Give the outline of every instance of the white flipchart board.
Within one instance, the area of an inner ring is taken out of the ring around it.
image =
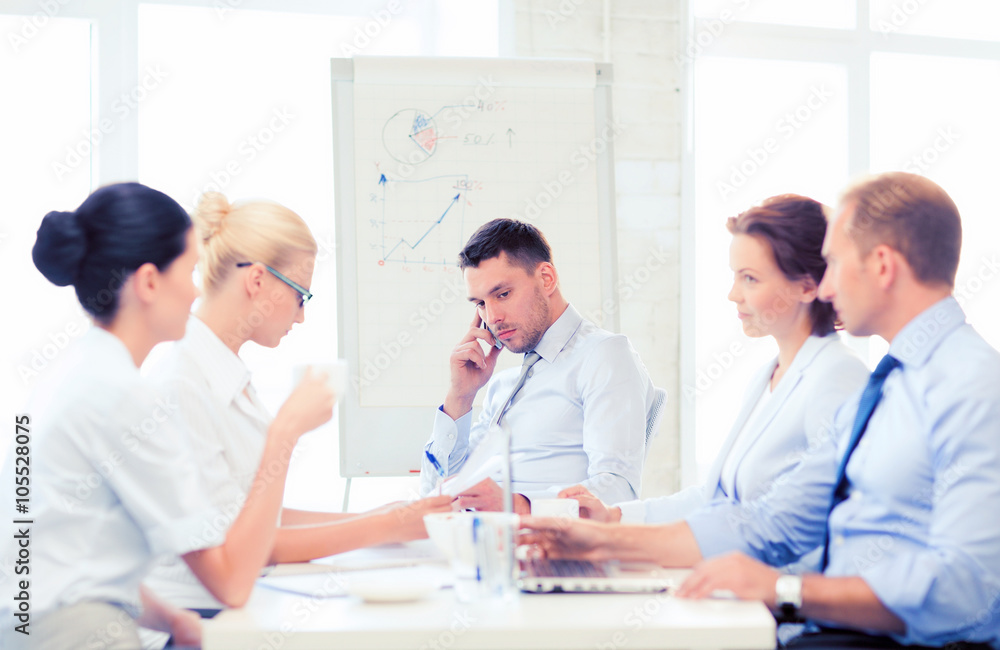
[[[611,118],[611,66],[583,61],[361,57],[332,60],[333,145],[336,195],[339,350],[350,363],[350,387],[340,402],[340,472],[343,477],[412,475],[419,472],[422,447],[430,435],[434,412],[448,389],[448,355],[470,325],[472,314],[456,255],[478,226],[496,217],[512,217],[536,224],[549,240],[565,297],[586,317],[609,330],[618,331],[617,267],[612,142],[618,128]],[[520,356],[504,352],[499,368],[520,364]]]

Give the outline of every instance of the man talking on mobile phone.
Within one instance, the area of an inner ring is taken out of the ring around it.
[[[646,417],[653,403],[654,389],[643,364],[625,336],[605,331],[583,318],[562,295],[550,248],[543,234],[532,225],[509,219],[495,219],[478,228],[459,255],[469,300],[475,307],[471,327],[450,355],[450,388],[436,415],[433,433],[424,450],[437,460],[445,476],[455,475],[494,424],[511,432],[512,478],[515,511],[529,513],[531,497],[555,497],[561,487],[580,483],[606,502],[613,503],[638,498],[645,447]],[[501,510],[502,491],[492,479],[486,479],[460,496],[460,506],[482,510]],[[501,350],[496,341],[512,353],[525,355],[522,366],[493,374]],[[420,491],[430,494],[440,474],[424,454]],[[486,386],[482,410],[473,423],[472,408],[476,394]]]

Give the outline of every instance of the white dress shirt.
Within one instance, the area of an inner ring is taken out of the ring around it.
[[[810,336],[800,349],[761,412],[751,421],[751,414],[769,385],[777,364],[777,358],[762,367],[748,385],[740,412],[704,483],[690,487],[672,495],[620,504],[623,523],[662,523],[680,520],[715,499],[738,501],[751,500],[764,493],[801,462],[806,453],[830,437],[836,410],[868,380],[868,371],[862,360],[833,333],[825,337]],[[723,488],[723,466],[728,462],[735,465],[728,489]]]
[[[570,305],[545,333],[534,350],[541,356],[500,425],[511,432],[511,453],[516,455],[513,470],[512,490],[527,496],[554,496],[561,488],[580,483],[607,502],[634,499],[639,492],[645,448],[646,416],[653,402],[654,388],[644,366],[625,336],[605,331],[585,319]],[[483,407],[475,424],[471,412],[455,421],[438,408],[432,437],[424,448],[436,456],[447,476],[459,472],[470,452],[484,437],[518,381],[521,368],[510,368],[495,375],[487,385]],[[422,460],[421,494],[429,494],[435,487],[438,475],[424,456]]]
[[[89,600],[116,604],[135,617],[141,611],[139,584],[158,554],[175,556],[219,545],[223,539],[206,525],[218,514],[204,498],[205,491],[194,466],[185,429],[175,423],[179,405],[159,394],[141,377],[127,348],[117,337],[95,326],[81,337],[48,372],[35,391],[25,413],[31,417],[31,512],[7,518],[31,518],[30,572],[32,613],[35,618],[61,607]],[[5,507],[13,507],[13,453],[9,453],[0,480]],[[17,548],[10,533],[0,544],[4,557],[17,557]],[[13,625],[10,600],[5,598],[0,607],[5,625]]]
[[[192,439],[199,471],[206,486],[205,498],[222,514],[211,525],[224,536],[240,511],[259,467],[271,418],[250,384],[251,375],[244,363],[199,319],[192,315],[189,319],[185,338],[173,344],[151,373],[151,379],[179,405],[180,416]],[[224,607],[207,590],[181,559],[175,556],[159,562],[144,582],[158,595],[177,606],[195,608],[219,608]]]

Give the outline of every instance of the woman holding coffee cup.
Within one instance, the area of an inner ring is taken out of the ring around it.
[[[206,495],[222,513],[237,511],[251,488],[251,480],[259,467],[264,434],[272,419],[251,385],[250,372],[239,355],[244,345],[251,341],[268,348],[276,347],[293,326],[304,321],[318,246],[303,219],[291,210],[276,203],[257,201],[232,204],[221,194],[209,193],[203,196],[192,218],[203,250],[199,264],[203,285],[203,300],[189,320],[185,337],[171,348],[152,375],[175,399],[197,442],[201,474],[211,487]],[[427,537],[422,515],[450,509],[450,497],[437,497],[415,502],[388,506],[364,514],[354,515],[283,509],[271,562],[305,561],[365,546]],[[174,560],[156,568],[146,583],[173,604],[196,609],[216,609],[220,605],[202,588],[181,563]]]

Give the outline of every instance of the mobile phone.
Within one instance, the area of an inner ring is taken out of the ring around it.
[[[498,349],[503,349],[504,344],[499,338],[494,330],[488,325],[483,321],[482,325],[490,332],[493,337],[493,345]]]

